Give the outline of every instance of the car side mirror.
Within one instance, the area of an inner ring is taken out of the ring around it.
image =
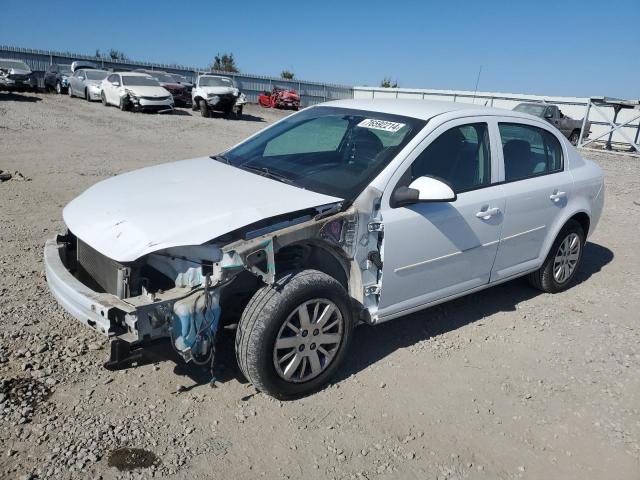
[[[402,186],[397,188],[393,193],[391,197],[391,206],[394,208],[425,202],[452,202],[457,200],[457,195],[449,185],[442,181],[429,176],[424,176],[415,179],[409,186]]]
[[[121,84],[117,81],[113,81],[115,82],[112,82],[112,85],[115,87],[119,87],[120,85]]]
[[[545,118],[550,119],[548,118],[553,118],[553,113],[551,112],[546,112],[544,115]]]

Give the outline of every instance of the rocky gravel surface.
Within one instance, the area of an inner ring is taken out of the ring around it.
[[[244,120],[204,119],[185,109],[173,116],[134,114],[56,95],[0,95],[0,170],[12,173],[12,178],[0,183],[0,479],[226,478],[399,479],[640,478],[640,160],[588,152],[606,171],[607,204],[599,227],[588,244],[576,286],[558,295],[540,294],[520,279],[377,327],[360,326],[345,366],[331,386],[312,396],[284,403],[257,392],[239,376],[233,355],[233,331],[222,338],[219,382],[211,389],[203,372],[180,363],[167,344],[158,343],[132,368],[111,372],[102,366],[109,353],[105,339],[73,320],[50,296],[43,273],[42,251],[45,240],[64,228],[60,210],[70,200],[96,181],[139,167],[218,152],[282,117],[283,113],[250,107]]]

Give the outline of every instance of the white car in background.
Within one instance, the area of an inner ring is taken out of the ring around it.
[[[89,68],[84,69],[76,69],[72,75],[68,80],[68,95],[71,97],[76,96],[84,98],[88,101],[101,100],[102,82],[109,74],[109,71]]]
[[[158,81],[145,73],[131,72],[119,72],[108,75],[101,83],[101,99],[104,106],[113,105],[118,107],[124,111],[134,110],[135,111],[154,111],[158,112],[173,111],[174,101],[171,93],[160,85]]]
[[[208,74],[205,74],[198,77],[192,91],[192,109],[195,111],[200,110],[202,117],[210,117],[211,111],[219,111],[229,115],[233,113],[239,118],[242,114],[244,105],[246,104],[246,97],[236,86],[232,79],[224,76]]]
[[[112,338],[112,361],[117,363],[128,349],[166,336],[186,361],[213,365],[216,337],[222,325],[237,325],[235,348],[240,370],[258,389],[281,398],[308,393],[324,385],[344,359],[355,326],[362,322],[374,325],[525,275],[535,287],[551,294],[568,288],[577,275],[587,237],[594,232],[604,206],[603,172],[593,161],[585,160],[559,131],[542,119],[527,114],[460,103],[413,100],[341,100],[307,108],[270,126],[222,154],[154,166],[113,177],[94,185],[66,206],[62,214],[69,231],[47,242],[44,255],[47,279],[54,296],[76,319]]]

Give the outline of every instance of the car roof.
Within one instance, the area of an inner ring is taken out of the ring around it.
[[[323,103],[318,106],[327,106],[362,110],[399,115],[426,120],[445,113],[456,112],[463,116],[503,116],[518,117],[529,120],[533,119],[539,120],[536,116],[510,110],[459,102],[415,99],[348,99],[346,100],[339,100]]]

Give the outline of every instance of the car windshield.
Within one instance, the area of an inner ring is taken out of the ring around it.
[[[0,68],[7,69],[16,69],[25,70],[29,71],[30,69],[25,63],[20,61],[4,60],[0,60]]]
[[[233,86],[231,79],[222,77],[201,77],[198,84],[202,87],[213,86]]]
[[[160,82],[167,83],[175,83],[175,81],[170,75],[163,73],[159,73],[155,72],[152,74],[153,78],[154,78]]]
[[[123,85],[134,86],[160,86],[157,80],[153,78],[148,76],[126,75],[122,75],[122,79]]]
[[[103,80],[108,75],[108,71],[96,70],[85,70],[86,78],[90,80]]]
[[[514,111],[530,114],[536,116],[542,116],[544,110],[546,106],[542,104],[529,104],[523,103],[525,104],[520,104],[515,107]]]
[[[69,65],[58,65],[58,71],[61,73],[67,74],[71,74],[71,66]]]
[[[427,123],[422,120],[401,116],[360,110],[330,107],[312,107],[286,119],[221,155],[214,158],[240,168],[303,188],[348,200],[354,199],[416,134]]]

